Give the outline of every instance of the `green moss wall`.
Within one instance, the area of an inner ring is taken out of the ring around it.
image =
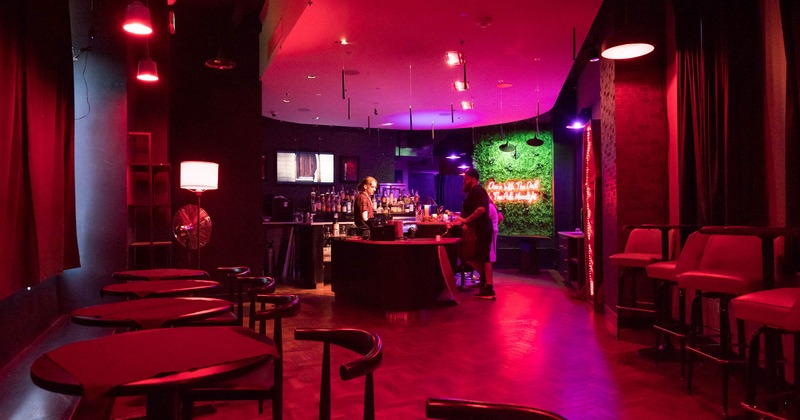
[[[473,158],[474,167],[480,172],[482,186],[486,187],[490,180],[500,183],[524,180],[539,180],[540,198],[532,203],[524,202],[496,202],[505,219],[499,226],[499,234],[504,235],[535,235],[552,236],[554,228],[553,211],[553,148],[552,133],[548,131],[541,131],[538,137],[544,141],[543,146],[533,147],[525,143],[534,136],[535,132],[526,130],[507,133],[502,137],[500,133],[483,136],[475,147]],[[516,147],[516,152],[502,152],[499,147],[507,142],[511,146]]]

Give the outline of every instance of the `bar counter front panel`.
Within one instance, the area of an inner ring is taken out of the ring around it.
[[[390,241],[373,241],[347,237],[332,240],[331,256],[332,274],[332,289],[335,294],[337,302],[353,303],[373,309],[388,311],[401,311],[418,310],[435,306],[439,297],[445,289],[445,283],[438,255],[438,247],[444,247],[447,253],[450,267],[456,266],[459,238],[443,238],[439,240],[424,238]]]

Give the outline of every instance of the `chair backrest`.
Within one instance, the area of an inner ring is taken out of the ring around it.
[[[784,330],[794,332],[800,332],[800,294],[799,294],[788,314],[785,323],[781,326]]]
[[[300,308],[300,303],[298,295],[289,295],[259,294],[257,288],[250,291],[251,297],[251,301],[249,317],[249,328],[256,330],[256,323],[259,323],[258,333],[266,335],[266,321],[270,320],[274,320],[273,339],[278,350],[282,355],[282,319],[286,317],[292,317],[298,315]],[[267,309],[266,305],[274,305]]]
[[[700,231],[695,231],[689,235],[681,251],[676,263],[675,270],[675,275],[688,271],[697,269],[699,266],[710,235],[700,233]]]
[[[753,277],[760,278],[762,272],[761,239],[755,236],[711,235],[707,242],[698,270],[716,270],[735,271],[743,273],[750,273]]]
[[[454,399],[448,399],[428,398],[426,402],[426,417],[433,419],[446,419],[459,420],[463,419],[478,420],[493,420],[497,419],[512,420],[566,420],[565,418],[555,413],[535,408],[517,405]]]
[[[662,239],[661,231],[657,229],[636,228],[636,229],[631,230],[625,248],[625,253],[650,254],[655,254],[660,256],[662,252],[661,237]],[[672,247],[672,240],[670,240],[670,250]],[[673,235],[672,230],[669,235]],[[669,255],[672,255],[671,251]]]
[[[365,330],[344,328],[295,328],[295,339],[300,340],[320,341],[324,343],[323,350],[322,375],[320,397],[320,420],[327,420],[331,418],[331,391],[330,378],[331,374],[330,349],[331,344],[350,350],[362,356],[340,366],[339,373],[341,379],[348,380],[365,375],[364,415],[364,419],[375,419],[373,372],[380,366],[382,359],[382,339],[376,334]]]

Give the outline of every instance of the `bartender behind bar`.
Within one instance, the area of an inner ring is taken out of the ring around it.
[[[370,176],[367,176],[359,183],[357,188],[359,192],[353,208],[354,221],[357,228],[362,232],[369,229],[370,227],[368,223],[372,218],[374,222],[374,211],[371,197],[377,189],[377,183],[376,179]]]

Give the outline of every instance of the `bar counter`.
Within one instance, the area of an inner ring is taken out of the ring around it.
[[[447,293],[444,273],[448,273],[452,278],[452,268],[456,262],[459,238],[443,238],[439,240],[424,238],[390,241],[376,241],[364,240],[357,237],[338,237],[332,241],[331,259],[332,269],[332,289],[338,302],[352,303],[374,309],[386,311],[404,311],[417,310],[436,306],[441,294],[450,295],[449,300],[455,297]],[[439,247],[444,248],[447,258],[440,264]]]

